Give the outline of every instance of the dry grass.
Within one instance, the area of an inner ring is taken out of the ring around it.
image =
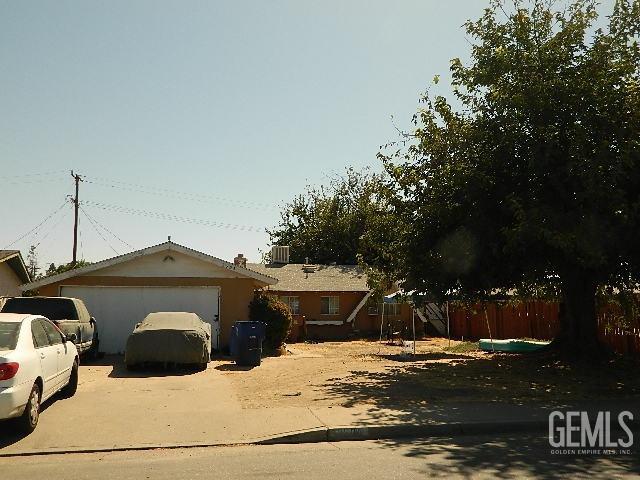
[[[290,346],[290,355],[263,359],[262,366],[249,370],[237,370],[230,362],[220,361],[216,367],[229,377],[243,405],[247,408],[294,406],[372,405],[382,407],[410,398],[412,402],[425,403],[453,402],[475,400],[517,403],[591,400],[601,398],[622,398],[640,395],[640,378],[637,374],[639,365],[618,360],[605,365],[584,367],[548,356],[501,354],[488,353],[477,350],[477,344],[458,342],[435,338],[417,342],[415,357],[404,354],[402,346],[382,344],[371,341],[327,342],[315,344],[295,344]]]

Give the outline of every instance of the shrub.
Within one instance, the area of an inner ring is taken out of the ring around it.
[[[249,303],[249,319],[252,321],[260,321],[266,323],[266,330],[265,347],[272,350],[277,350],[282,346],[290,331],[292,322],[292,316],[289,307],[274,296],[260,290],[255,291],[253,300]]]

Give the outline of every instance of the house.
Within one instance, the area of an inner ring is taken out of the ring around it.
[[[249,269],[279,280],[276,284],[270,285],[266,288],[288,305],[293,315],[294,323],[289,340],[294,341],[301,338],[310,339],[343,339],[355,335],[363,336],[379,334],[382,317],[381,305],[375,303],[371,297],[372,292],[367,283],[367,276],[363,269],[356,265],[321,265],[288,263],[288,251],[276,255],[272,249],[272,258],[277,260],[267,264],[246,264],[246,259],[241,254],[234,259],[234,263],[247,265]],[[402,326],[411,325],[411,307],[407,304],[399,303],[385,306],[385,320]],[[424,331],[421,322],[417,319],[420,334]]]
[[[25,283],[30,282],[30,277],[19,250],[0,250],[0,297],[7,296],[17,296],[21,294],[20,285]]]
[[[184,311],[195,312],[204,320],[213,324],[213,330],[219,330],[219,336],[213,339],[214,346],[225,347],[228,343],[231,327],[237,320],[248,320],[248,305],[252,298],[255,289],[274,285],[278,282],[274,277],[239,266],[175,243],[168,241],[163,243],[23,285],[22,290],[37,290],[39,295],[73,297],[82,299],[97,322],[102,350],[108,353],[120,353],[124,351],[127,338],[134,328],[148,313],[158,311]]]

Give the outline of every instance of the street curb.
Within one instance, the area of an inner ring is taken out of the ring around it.
[[[374,425],[365,426],[323,427],[276,436],[257,442],[264,445],[283,444],[308,443],[394,439],[405,438],[444,437],[464,435],[471,435],[517,433],[543,433],[548,434],[549,428],[548,420],[528,420],[517,422],[461,422],[418,424]],[[631,431],[640,431],[640,421],[634,420],[627,423]]]
[[[330,442],[368,440],[376,440],[415,437],[430,437],[468,435],[488,433],[547,432],[548,428],[548,421],[534,420],[536,421],[510,422],[444,423],[400,425],[382,425],[323,427],[276,436],[261,441],[258,443],[268,445],[275,444],[284,444]]]
[[[196,448],[219,447],[228,447],[254,445],[260,444],[255,441],[237,441],[235,442],[214,442],[166,444],[154,444],[116,447],[106,447],[84,448],[83,447],[40,450],[29,450],[13,452],[0,452],[0,458],[17,457],[44,456],[68,454],[81,454],[104,453],[136,451],[144,451],[160,449],[183,449]]]
[[[546,430],[547,422],[505,422],[501,424],[486,422],[473,424],[465,423],[452,423],[409,425],[385,425],[322,427],[306,430],[289,432],[253,440],[226,442],[204,442],[165,444],[154,444],[114,447],[101,447],[89,448],[83,447],[40,450],[29,450],[13,452],[0,452],[0,458],[57,455],[64,454],[125,452],[126,451],[145,451],[159,449],[168,449],[222,447],[261,445],[291,444],[390,439],[412,437],[447,436],[495,432],[500,433],[522,431],[532,431],[536,429]]]
[[[178,449],[264,445],[293,444],[373,440],[389,440],[405,438],[446,437],[466,435],[517,433],[548,433],[548,420],[530,420],[518,422],[463,422],[442,423],[351,426],[323,427],[280,434],[261,439],[229,442],[202,442],[167,444],[152,444],[131,446],[84,448],[80,447],[42,450],[30,450],[14,452],[0,452],[0,458],[56,455],[65,454],[81,454],[121,452],[132,451],[144,451],[160,449]],[[627,424],[633,431],[640,431],[640,422],[635,419]]]

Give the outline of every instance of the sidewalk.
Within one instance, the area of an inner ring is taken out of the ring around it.
[[[468,402],[446,405],[432,405],[413,411],[409,422],[406,410],[382,410],[350,407],[302,407],[247,409],[239,408],[227,401],[196,405],[191,408],[148,410],[143,403],[132,403],[123,410],[105,398],[103,404],[104,412],[114,412],[104,421],[81,416],[73,421],[70,404],[59,401],[48,407],[37,430],[30,436],[8,444],[4,435],[0,432],[0,456],[143,449],[266,443],[298,443],[407,437],[445,436],[477,433],[526,431],[547,432],[548,413],[554,409],[547,406],[526,406]],[[557,407],[561,410],[613,411],[632,410],[637,427],[638,414],[637,401],[623,402],[603,402]]]
[[[351,407],[309,407],[242,408],[236,399],[228,378],[213,369],[195,375],[130,378],[105,378],[99,367],[86,367],[84,380],[74,398],[57,400],[45,407],[37,431],[22,439],[0,432],[0,456],[202,446],[265,443],[288,443],[427,436],[516,431],[546,431],[549,412],[555,408],[539,405],[520,405],[478,402],[439,403],[418,406],[401,398],[397,400],[398,408],[381,409],[362,405]],[[637,422],[640,415],[637,399],[626,401],[586,403],[571,406],[559,405],[560,410],[610,410],[614,412],[631,409]]]

